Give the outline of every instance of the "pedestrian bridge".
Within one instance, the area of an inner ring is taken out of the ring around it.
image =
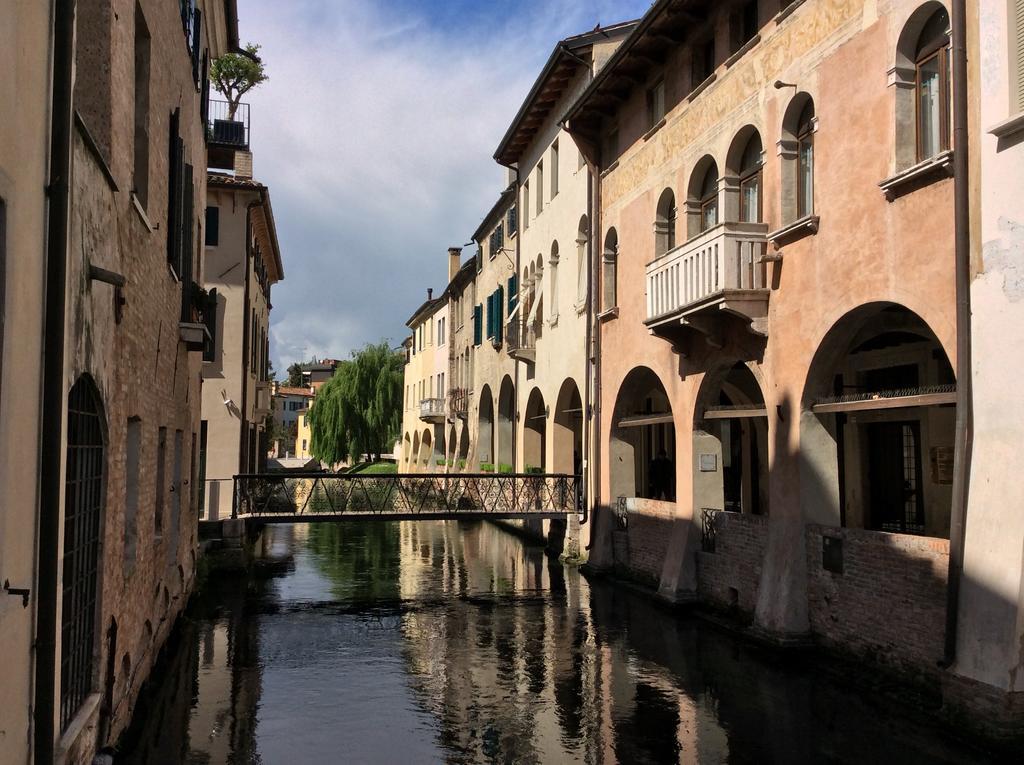
[[[567,474],[494,474],[490,473],[410,474],[338,474],[317,472],[241,474],[234,476],[232,517],[256,524],[319,522],[353,520],[565,519],[568,514],[582,512],[581,477]]]

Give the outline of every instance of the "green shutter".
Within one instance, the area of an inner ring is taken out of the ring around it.
[[[508,309],[509,315],[514,310],[517,303],[518,295],[518,286],[517,275],[512,275],[508,280]]]
[[[474,307],[473,312],[474,338],[474,345],[479,346],[482,342],[482,306],[478,304]]]
[[[495,340],[500,343],[503,338],[503,326],[504,288],[499,285],[494,293],[495,315]]]
[[[493,326],[494,321],[493,298],[493,293],[487,297],[486,318],[486,336],[488,339],[493,337],[494,333]]]

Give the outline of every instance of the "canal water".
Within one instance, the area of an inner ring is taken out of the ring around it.
[[[957,763],[982,761],[980,756],[900,710],[903,706],[858,687],[806,658],[787,658],[737,638],[697,618],[675,614],[618,585],[587,579],[498,527],[480,522],[364,522],[268,528],[262,542],[263,564],[257,577],[214,581],[195,597],[140,704],[117,761],[128,763],[573,763],[762,763]]]

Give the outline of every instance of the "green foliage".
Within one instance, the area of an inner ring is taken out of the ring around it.
[[[371,461],[387,450],[400,431],[404,358],[390,349],[386,343],[379,343],[353,353],[352,360],[339,363],[332,378],[320,388],[309,414],[309,422],[312,433],[311,454],[326,464],[334,464],[346,459],[359,460],[365,454],[370,456]]]
[[[287,372],[288,376],[286,385],[290,387],[302,387],[302,366],[300,362],[296,362],[287,367]]]
[[[510,474],[514,473],[514,468],[512,465],[505,463],[500,463],[498,466],[498,472],[502,474]]]
[[[531,466],[525,466],[525,473],[530,474],[543,474],[543,469],[539,467]]]
[[[480,465],[481,472],[488,472],[490,473],[495,471],[495,467],[492,463],[486,462],[482,462]]]
[[[249,43],[244,47],[249,56],[239,53],[227,53],[215,59],[211,64],[209,74],[211,82],[225,97],[229,102],[228,119],[233,119],[242,96],[250,90],[269,79],[265,71],[263,63],[258,56],[260,45]]]
[[[466,466],[466,460],[461,458],[457,460],[457,465],[459,469],[464,469]]]
[[[382,461],[362,466],[364,467],[352,472],[363,474],[392,474],[397,473],[397,467],[396,463],[388,461]]]
[[[439,466],[445,466],[448,464],[447,460],[446,460],[442,458],[438,458],[440,459],[436,459],[436,465]]]

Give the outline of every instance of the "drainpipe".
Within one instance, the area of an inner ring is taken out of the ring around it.
[[[519,376],[520,365],[518,361],[514,360],[514,389],[513,402],[512,458],[513,472],[516,472],[519,422],[519,399],[520,395]],[[521,249],[521,237],[517,231],[515,246],[515,257],[514,276],[516,280],[517,292],[517,307],[519,303],[519,295],[520,287],[519,280]],[[516,220],[517,224],[517,229],[521,229],[520,221],[521,217],[518,210],[520,185],[520,176],[518,163],[514,167],[509,168],[515,173],[515,198],[513,203],[517,210]],[[499,384],[499,407],[500,405],[500,382]],[[506,353],[507,351],[507,336],[506,337]],[[507,329],[503,336],[507,334]]]
[[[966,26],[966,0],[953,0],[951,10],[951,39],[953,94],[954,198],[956,323],[956,378],[957,382],[954,457],[946,615],[945,652],[940,666],[947,668],[955,662],[957,650],[958,607],[963,562],[973,436],[971,339],[970,262],[970,213],[968,116]]]
[[[582,485],[579,490],[584,492],[582,506],[583,516],[579,525],[585,525],[589,520],[589,501],[595,492],[589,490],[589,477],[592,471],[590,456],[586,446],[591,443],[591,420],[590,416],[591,400],[592,356],[591,351],[592,335],[592,278],[594,227],[594,191],[593,174],[588,162],[587,185],[587,219],[591,229],[587,237],[586,261],[587,289],[585,299],[586,324],[585,329],[585,363],[583,417],[583,454],[584,466],[581,477]]]
[[[39,475],[39,500],[36,640],[35,644],[34,759],[36,763],[52,763],[54,758],[56,702],[55,698],[60,534],[63,457],[63,418],[65,407],[65,311],[70,200],[72,99],[74,68],[75,0],[55,0],[53,7],[52,87],[49,178],[46,191],[48,199],[41,428]]]
[[[592,488],[592,496],[588,498],[588,508],[592,503],[596,510],[596,500],[599,493],[601,470],[600,430],[601,414],[601,338],[597,309],[601,304],[595,294],[599,281],[600,257],[594,258],[594,239],[601,243],[602,220],[600,164],[588,161],[589,179],[588,183],[591,187],[590,202],[592,214],[591,221],[591,234],[588,245],[588,336],[592,336],[593,347],[592,352],[593,384],[594,390],[593,401],[588,404],[593,407],[593,413],[587,412],[588,417],[593,423],[590,429],[591,447],[593,462],[591,466],[589,484]],[[587,549],[593,546],[595,539],[592,532],[590,545]],[[587,352],[591,354],[589,342]]]

